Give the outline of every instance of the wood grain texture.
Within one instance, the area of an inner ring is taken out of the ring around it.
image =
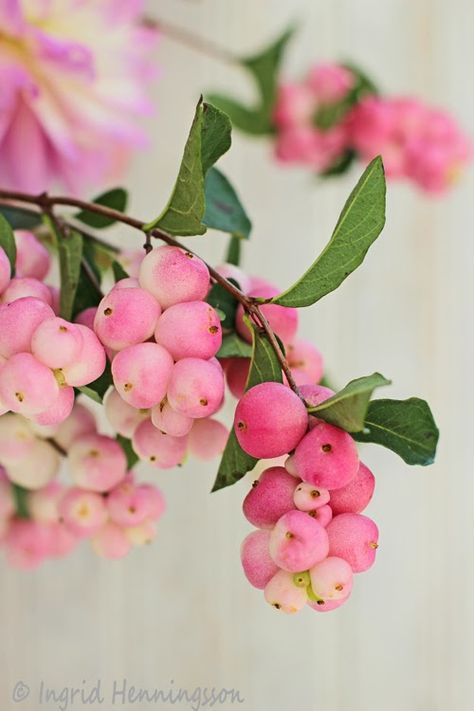
[[[244,580],[239,563],[239,543],[249,530],[239,510],[248,481],[209,496],[217,465],[189,463],[179,471],[146,474],[163,487],[169,504],[156,544],[117,563],[100,562],[84,546],[75,556],[28,575],[3,568],[0,583],[0,632],[2,644],[0,707],[8,711],[18,708],[10,699],[12,686],[21,678],[35,689],[41,679],[57,687],[125,677],[138,686],[196,685],[239,688],[249,711],[307,708],[322,711],[470,711],[474,694],[473,527],[472,406],[474,250],[472,245],[473,179],[470,171],[454,192],[437,202],[406,185],[389,186],[387,226],[362,267],[334,294],[301,315],[302,331],[323,349],[331,378],[340,383],[377,369],[393,380],[386,397],[422,396],[430,400],[442,430],[439,457],[435,467],[410,469],[391,453],[368,446],[362,455],[377,475],[378,489],[369,511],[382,529],[377,566],[357,578],[352,602],[333,615],[302,614],[292,619],[278,616]],[[474,11],[469,0],[386,0],[382,3],[375,0],[279,0],[166,0],[148,3],[150,11],[205,37],[216,37],[228,49],[245,54],[260,47],[294,17],[301,19],[301,33],[293,43],[285,70],[292,76],[304,71],[311,60],[349,58],[368,70],[388,92],[418,95],[454,110],[466,128],[474,126],[474,99],[471,76]],[[221,164],[237,186],[256,227],[245,254],[247,266],[286,287],[298,278],[330,236],[342,206],[361,169],[341,180],[320,184],[304,171],[276,167],[266,143],[235,135],[232,148]],[[150,220],[167,199],[198,96],[202,90],[231,90],[251,99],[251,90],[239,69],[225,66],[162,38],[158,59],[164,71],[155,91],[159,114],[149,122],[153,140],[149,150],[136,160],[130,181],[133,213]],[[217,234],[194,241],[206,258],[218,263],[224,252],[224,240]],[[41,708],[32,699],[19,706],[27,710]],[[129,244],[134,240],[119,229],[117,236]]]

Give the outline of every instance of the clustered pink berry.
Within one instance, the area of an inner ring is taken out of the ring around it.
[[[321,64],[313,67],[302,82],[281,84],[272,116],[277,133],[275,149],[278,160],[306,165],[319,172],[328,170],[349,151],[356,153],[365,163],[382,154],[386,174],[391,178],[409,178],[427,192],[440,193],[452,184],[471,157],[470,141],[451,116],[445,111],[428,106],[418,99],[369,95],[369,88],[351,107],[349,101],[345,108],[342,103],[355,85],[356,77],[348,68],[335,64]],[[325,116],[330,116],[333,111],[329,125],[325,125]]]
[[[47,559],[63,557],[71,553],[82,539],[89,539],[95,552],[103,557],[114,559],[123,557],[135,546],[151,542],[156,534],[156,524],[165,510],[165,503],[161,493],[154,485],[137,483],[132,472],[127,472],[125,456],[121,448],[115,440],[97,432],[95,419],[91,412],[80,403],[76,403],[70,415],[64,422],[47,427],[40,427],[18,414],[9,413],[0,418],[0,542],[5,549],[7,559],[11,565],[25,569],[35,568]],[[70,487],[59,481],[60,457],[50,438],[68,454],[73,482]],[[13,485],[21,486],[25,493],[29,518],[21,518],[17,515]]]
[[[245,575],[253,586],[264,590],[265,599],[276,608],[287,613],[297,612],[306,604],[318,611],[332,610],[341,605],[349,598],[352,588],[353,573],[365,571],[373,564],[378,543],[378,528],[372,520],[361,513],[372,498],[375,480],[369,469],[360,461],[354,440],[343,430],[307,414],[303,401],[288,386],[267,382],[249,389],[237,406],[234,424],[235,433],[242,448],[254,457],[269,458],[291,453],[284,465],[267,468],[254,483],[243,503],[243,512],[249,522],[259,529],[247,536],[242,545],[241,558]],[[308,386],[310,393],[317,399],[317,388],[321,388],[320,401],[333,394],[321,386]],[[268,404],[265,418],[261,403],[264,399]]]
[[[224,426],[211,418],[223,405],[225,384],[223,368],[215,357],[222,343],[221,322],[215,309],[205,301],[210,287],[209,270],[202,260],[178,247],[164,246],[154,249],[142,259],[135,277],[118,281],[97,307],[93,323],[95,332],[110,357],[114,388],[107,395],[105,402],[107,417],[117,432],[131,439],[135,451],[140,458],[160,468],[171,468],[182,463],[188,451],[206,459],[223,452],[228,432]],[[82,319],[90,319],[92,314],[81,314]]]

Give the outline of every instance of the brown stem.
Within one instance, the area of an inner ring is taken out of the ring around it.
[[[163,20],[146,17],[143,20],[143,25],[152,29],[156,29],[169,38],[193,50],[217,60],[230,64],[235,64],[239,63],[239,58],[223,48],[210,41],[195,35],[187,30]]]
[[[50,196],[46,193],[35,195],[19,192],[0,190],[0,202],[11,201],[36,205],[51,217],[53,206],[60,205],[76,208],[97,214],[128,225],[133,228],[145,233],[147,237],[145,248],[151,247],[150,236],[159,239],[167,244],[184,249],[190,254],[198,256],[170,235],[157,228],[148,231],[144,230],[146,223],[107,206],[87,202],[79,199],[61,196]],[[212,279],[232,295],[264,330],[286,377],[289,385],[295,393],[301,396],[283,352],[273,330],[262,312],[257,301],[246,295],[229,281],[223,277],[211,266],[207,265]],[[62,218],[63,224],[67,224],[67,218]],[[87,264],[87,272],[89,277],[90,268]],[[92,275],[94,279],[93,283],[96,288],[95,275]]]
[[[57,441],[52,438],[48,438],[46,441],[62,456],[67,457],[68,453]]]

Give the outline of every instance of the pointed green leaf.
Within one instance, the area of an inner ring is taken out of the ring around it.
[[[272,115],[275,103],[279,79],[279,70],[286,46],[294,31],[293,27],[286,30],[271,45],[255,56],[243,58],[240,62],[250,75],[257,87],[257,99],[254,106],[246,106],[230,97],[217,94],[213,94],[208,97],[209,101],[228,114],[234,126],[247,133],[258,135],[270,134],[274,132],[274,128]]]
[[[379,373],[374,374],[356,379],[348,383],[343,389],[327,400],[317,406],[308,408],[308,412],[325,421],[349,432],[360,432],[364,427],[364,422],[372,393],[377,388],[391,383]]]
[[[241,254],[241,241],[239,237],[232,235],[229,241],[227,250],[226,259],[225,258],[226,263],[235,265],[236,266],[240,266]]]
[[[114,209],[121,212],[125,212],[128,200],[128,193],[122,188],[115,188],[102,194],[93,200],[94,203],[100,205]],[[74,217],[85,224],[96,229],[100,229],[105,228],[115,223],[115,219],[84,210],[76,214]]]
[[[21,486],[16,484],[11,484],[14,503],[15,503],[16,517],[23,519],[29,519],[30,515],[28,502],[29,496],[29,491]]]
[[[4,216],[0,214],[0,246],[5,252],[10,262],[12,277],[15,273],[16,257],[16,245],[12,228],[10,224]]]
[[[119,281],[126,278],[129,278],[129,275],[120,263],[116,260],[115,259],[112,263],[112,268],[115,282]]]
[[[429,465],[433,463],[435,458],[439,432],[429,406],[425,401],[418,398],[411,398],[406,400],[381,399],[372,401],[369,406],[364,425],[363,431],[353,435],[354,439],[360,442],[370,442],[378,444],[390,449],[399,455],[409,465]]]
[[[33,229],[41,224],[41,217],[40,213],[26,208],[14,207],[4,205],[0,205],[0,213],[9,223],[13,230],[20,229],[29,230]]]
[[[117,441],[121,446],[126,456],[127,460],[127,466],[128,470],[131,470],[139,460],[139,458],[133,449],[131,440],[119,434],[116,438]]]
[[[383,166],[381,158],[377,157],[368,166],[351,194],[344,207],[330,241],[317,259],[302,277],[286,291],[274,298],[271,302],[286,306],[299,307],[311,305],[335,289],[362,263],[369,248],[382,231],[385,221],[385,194],[386,190]]]
[[[145,232],[157,227],[171,234],[183,236],[205,234],[206,226],[203,222],[206,206],[204,183],[207,171],[219,157],[229,149],[231,140],[231,125],[227,116],[219,110],[209,104],[199,102],[185,147],[176,183],[168,203],[160,216],[145,226]]]
[[[252,347],[235,332],[224,336],[221,347],[217,355],[218,358],[250,358],[252,355]]]
[[[206,175],[205,188],[206,211],[203,220],[204,224],[209,228],[232,234],[239,238],[248,238],[251,230],[251,223],[234,189],[226,177],[216,168],[211,168]]]
[[[234,484],[238,481],[248,472],[254,468],[258,460],[245,453],[240,447],[233,429],[232,429],[229,436],[212,490],[214,492],[226,487]]]
[[[238,303],[234,296],[230,293],[219,283],[214,283],[207,296],[207,302],[215,308],[217,312],[222,312],[225,318],[221,318],[223,331],[231,331],[234,329],[236,313],[238,305]],[[230,283],[236,285],[236,283],[233,279],[229,279]]]
[[[79,283],[83,245],[82,237],[78,232],[72,231],[65,235],[58,235],[58,247],[60,274],[60,315],[67,320],[71,320],[73,313],[73,308]]]

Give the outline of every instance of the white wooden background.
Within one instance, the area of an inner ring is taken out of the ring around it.
[[[362,268],[336,293],[302,315],[302,331],[324,350],[330,375],[340,383],[377,369],[393,379],[390,396],[425,396],[432,405],[442,430],[438,461],[434,468],[408,468],[395,455],[371,446],[363,455],[377,474],[378,488],[370,511],[382,530],[377,566],[357,579],[351,602],[336,613],[321,616],[308,612],[289,618],[278,615],[244,579],[239,564],[239,543],[249,529],[239,509],[248,481],[213,496],[208,494],[217,466],[190,463],[181,471],[148,474],[164,488],[170,506],[155,544],[118,563],[102,562],[84,548],[68,560],[28,575],[3,568],[0,585],[0,635],[2,644],[0,707],[6,711],[18,707],[10,701],[13,684],[21,678],[32,687],[32,696],[20,708],[39,710],[34,694],[40,680],[58,688],[127,677],[136,686],[213,686],[239,689],[249,711],[313,708],[322,711],[469,711],[473,708],[474,614],[471,600],[474,592],[472,427],[473,301],[474,270],[472,241],[473,183],[471,170],[453,193],[438,202],[405,185],[389,186],[387,227]],[[149,3],[150,12],[218,41],[235,52],[251,53],[275,35],[291,18],[301,18],[301,30],[288,56],[287,74],[303,72],[310,61],[348,58],[366,68],[388,92],[415,94],[454,110],[467,129],[474,125],[472,78],[474,14],[470,0],[357,0],[259,0],[163,0]],[[341,207],[358,174],[320,186],[303,171],[276,167],[265,144],[235,135],[232,152],[223,160],[255,222],[253,240],[246,250],[246,265],[285,286],[297,278],[328,238]],[[133,209],[140,216],[151,218],[166,200],[199,91],[224,88],[250,98],[251,92],[240,71],[220,64],[163,38],[158,56],[164,72],[155,93],[159,112],[151,123],[152,148],[136,161],[130,183],[134,190]],[[201,240],[203,254],[217,263],[223,254],[224,240],[216,233]],[[120,229],[117,238],[132,240]]]

